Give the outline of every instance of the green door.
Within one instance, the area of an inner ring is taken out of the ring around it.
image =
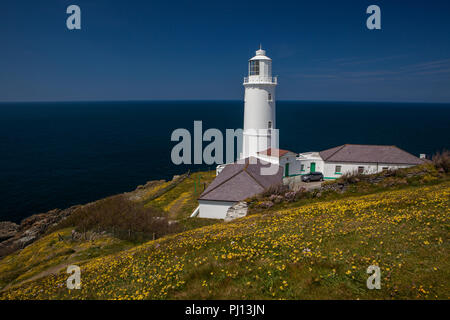
[[[288,177],[289,175],[289,163],[286,163],[285,168],[285,176]]]
[[[315,172],[315,169],[316,165],[313,161],[310,165],[310,172]]]

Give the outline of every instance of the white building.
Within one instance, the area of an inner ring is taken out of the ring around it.
[[[306,174],[312,172],[322,172],[325,179],[334,179],[339,178],[342,174],[356,172],[367,174],[376,173],[385,170],[390,170],[409,167],[421,164],[425,161],[395,146],[377,145],[366,145],[346,144],[340,146],[318,152],[301,153],[297,158],[300,170],[293,174]]]
[[[300,163],[297,159],[297,153],[287,150],[270,148],[263,151],[258,152],[257,157],[258,158],[264,161],[272,163],[277,164],[283,168],[283,176],[286,177],[291,176],[300,171]]]
[[[226,165],[222,171],[213,181],[200,196],[198,200],[199,206],[190,217],[197,216],[203,218],[209,218],[224,219],[229,208],[238,202],[246,199],[264,191],[272,186],[277,185],[282,183],[283,169],[279,166],[276,174],[272,175],[263,175],[261,168],[266,167],[268,164],[256,158],[246,158],[243,163],[239,162]]]
[[[296,154],[283,150],[278,150],[278,136],[275,129],[276,124],[275,89],[277,82],[277,78],[272,76],[272,61],[260,47],[255,56],[248,61],[248,77],[244,78],[243,84],[245,88],[244,109],[243,148],[240,159],[237,163],[221,165],[217,166],[215,179],[200,196],[198,200],[199,206],[190,217],[215,218],[224,219],[230,207],[240,201],[262,192],[272,186],[282,183],[283,168],[279,166],[288,162],[295,162]],[[276,174],[263,175],[262,167],[268,167],[271,163],[276,165]],[[276,151],[272,153],[270,148]]]
[[[276,124],[275,89],[277,83],[277,78],[272,76],[272,61],[260,47],[255,56],[249,60],[248,69],[248,77],[244,78],[245,95],[244,100],[244,117],[243,140],[243,148],[241,158],[256,157],[258,152],[272,148],[278,148],[278,137],[275,130]]]
[[[229,208],[238,202],[262,192],[271,186],[282,183],[282,176],[302,175],[312,172],[322,172],[325,179],[335,179],[348,172],[373,173],[384,170],[408,167],[423,163],[422,160],[394,146],[356,145],[348,144],[318,152],[312,152],[302,153],[298,155],[294,152],[278,148],[278,136],[275,129],[276,125],[275,88],[277,84],[277,78],[272,77],[272,60],[265,55],[265,51],[260,48],[256,52],[256,56],[249,60],[249,75],[244,78],[245,98],[243,141],[243,149],[240,157],[242,161],[236,163],[217,166],[215,179],[200,196],[198,208],[194,211],[191,217],[215,218],[224,219]],[[268,163],[276,164],[277,174],[273,175],[262,175],[261,167],[267,167]]]

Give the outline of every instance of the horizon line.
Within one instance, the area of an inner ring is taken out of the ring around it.
[[[118,103],[133,102],[137,103],[166,102],[236,102],[240,102],[244,103],[244,101],[240,99],[129,99],[107,100],[94,99],[92,100],[43,100],[21,101],[0,101],[0,104],[23,104],[30,103],[30,104],[37,103]],[[375,101],[353,100],[314,100],[292,99],[281,99],[276,102],[293,102],[318,103],[322,102],[337,103],[370,103],[374,104],[379,103],[406,104],[450,104],[450,101],[446,102],[439,102],[417,101],[391,101],[385,100]]]

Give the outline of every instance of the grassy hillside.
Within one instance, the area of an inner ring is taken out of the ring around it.
[[[151,195],[156,192],[153,190],[149,190],[149,195],[142,198],[146,206],[149,207],[149,206],[161,209],[167,214],[170,219],[180,219],[188,217],[195,209],[198,205],[197,199],[204,189],[215,177],[215,171],[210,171],[206,172],[198,172],[190,174],[187,178],[173,188],[154,199]],[[167,187],[167,183],[163,186],[159,186],[158,188]]]
[[[65,285],[68,276],[64,271],[46,276],[0,293],[0,299],[258,299],[405,299],[449,299],[449,218],[450,181],[433,179],[428,185],[421,184],[361,195],[348,194],[343,198],[304,200],[290,203],[288,207],[272,208],[229,223],[220,223],[166,236],[123,251],[80,262],[82,290],[68,290]],[[192,192],[192,181],[186,181],[185,187],[173,188],[178,196],[168,194],[160,199],[153,199],[145,203],[161,208],[178,216],[174,208],[190,208],[195,205],[192,194],[183,196],[184,192]],[[366,285],[368,265],[379,265],[382,273],[381,290],[367,290]],[[43,239],[32,245],[42,246]],[[9,261],[0,261],[8,265]]]
[[[150,181],[144,186],[139,186],[135,191],[105,198],[78,208],[66,219],[60,222],[57,226],[53,227],[52,231],[70,227],[84,233],[89,231],[106,232],[119,239],[140,243],[167,235],[218,222],[217,220],[201,219],[188,219],[198,205],[197,200],[204,187],[210,183],[215,177],[215,172],[209,172],[200,172],[178,176],[170,181]]]
[[[10,287],[18,283],[26,281],[43,276],[52,272],[56,272],[65,267],[71,264],[78,263],[126,249],[132,248],[133,244],[112,237],[108,235],[88,235],[91,240],[71,241],[71,229],[63,229],[46,236],[20,251],[12,254],[0,260],[0,288]]]

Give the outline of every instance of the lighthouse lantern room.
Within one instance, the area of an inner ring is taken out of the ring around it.
[[[276,130],[276,117],[275,94],[275,88],[277,84],[277,78],[272,76],[272,60],[266,56],[266,52],[260,47],[255,56],[249,60],[248,77],[244,78],[245,95],[244,102],[244,116],[243,147],[242,158],[254,156],[256,157],[258,152],[266,150],[270,148],[274,149],[278,149],[278,138]]]

